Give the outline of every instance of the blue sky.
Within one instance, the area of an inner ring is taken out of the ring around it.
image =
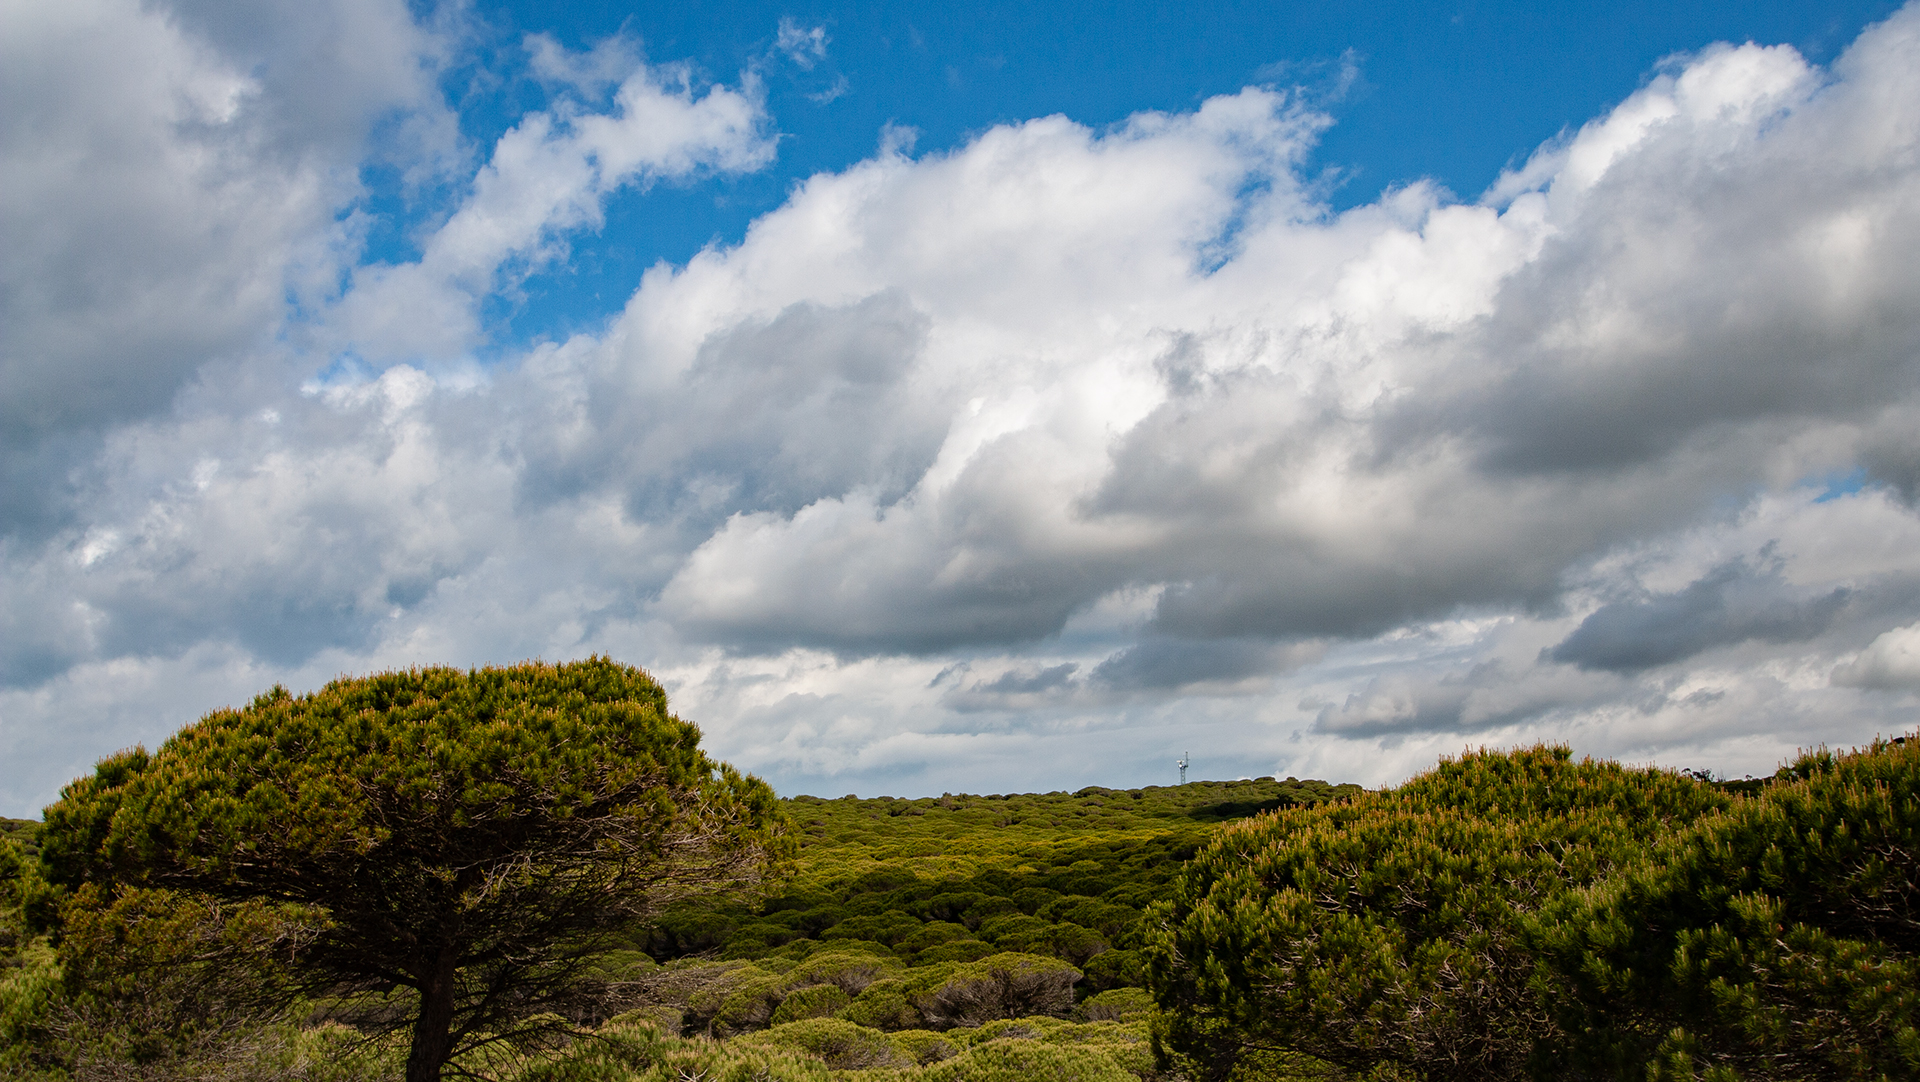
[[[627,192],[609,202],[600,236],[576,242],[576,262],[526,283],[526,295],[498,308],[509,341],[560,336],[603,320],[656,260],[683,262],[708,243],[737,244],[750,220],[778,206],[798,178],[846,167],[871,155],[887,124],[911,128],[918,153],[948,151],[991,126],[1058,113],[1097,128],[1146,110],[1179,111],[1250,84],[1270,84],[1302,93],[1334,119],[1306,164],[1335,211],[1370,201],[1385,187],[1428,178],[1471,200],[1536,146],[1587,121],[1634,90],[1664,58],[1717,41],[1791,44],[1811,61],[1827,62],[1868,23],[1890,14],[1898,5],[1877,3],[1745,3],[1577,5],[1472,3],[1127,5],[751,4],[484,4],[475,7],[477,48],[441,81],[462,100],[461,129],[479,145],[490,142],[547,97],[525,68],[522,37],[539,32],[580,51],[613,37],[631,38],[654,61],[686,61],[706,81],[733,82],[744,70],[758,73],[780,141],[778,161],[751,174]],[[405,253],[405,227],[437,209],[433,200],[406,205],[389,174],[390,228],[369,254],[389,258]],[[808,35],[781,47],[782,25]]]
[[[1579,752],[1743,775],[1814,743],[1852,744],[1911,726],[1920,672],[1920,7],[1809,5],[1110,8],[835,6],[516,7],[375,0],[64,0],[0,12],[0,702],[0,814],[30,814],[97,759],[281,683],[304,691],[343,673],[607,654],[653,671],[714,752],[796,794],[996,792],[1167,782],[1188,750],[1198,777],[1285,774],[1388,785],[1466,746],[1565,741]]]

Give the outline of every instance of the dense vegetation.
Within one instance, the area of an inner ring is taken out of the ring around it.
[[[784,854],[760,890],[678,898],[668,888],[578,935],[545,932],[564,968],[535,966],[523,1008],[474,1023],[455,1071],[517,1082],[1025,1082],[1390,1082],[1397,1079],[1888,1080],[1920,1077],[1920,743],[1894,740],[1846,754],[1807,753],[1767,780],[1739,782],[1576,759],[1563,747],[1466,754],[1389,791],[1276,779],[1043,794],[781,801],[752,815],[759,853]],[[117,756],[38,824],[9,822],[0,834],[0,1078],[398,1079],[422,992],[404,982],[371,983],[309,961],[330,924],[325,901],[221,893],[218,883],[174,879],[206,829],[142,810],[151,832],[113,829],[146,800]],[[710,763],[706,777],[751,801],[752,785]],[[553,1042],[498,1043],[530,1021]],[[469,789],[440,788],[432,799],[471,808]],[[189,772],[197,795],[233,787]]]
[[[779,816],[771,789],[704,756],[696,728],[670,715],[660,686],[638,670],[597,658],[561,665],[535,663],[465,672],[439,667],[340,680],[298,698],[277,687],[241,709],[217,711],[174,735],[153,754],[138,748],[108,758],[63,791],[38,833],[40,866],[67,895],[61,914],[69,971],[97,1001],[106,996],[144,1012],[155,998],[141,978],[164,975],[166,999],[187,1004],[192,1022],[212,1013],[255,1013],[320,996],[369,1007],[358,1020],[367,1027],[408,1031],[407,1082],[433,1082],[455,1055],[500,1043],[537,1045],[554,1027],[547,1015],[578,1003],[592,964],[623,932],[673,899],[757,885],[777,849]]]
[[[1563,747],[1466,755],[1400,787],[1327,809],[1290,810],[1226,828],[1190,863],[1153,935],[1153,987],[1166,1021],[1165,1046],[1203,1078],[1253,1078],[1279,1053],[1306,1054],[1360,1076],[1431,1079],[1891,1079],[1920,1077],[1920,746],[1903,739],[1844,755],[1804,754],[1765,786],[1714,787],[1688,775],[1574,760]]]
[[[1358,796],[1358,786],[1266,778],[1127,790],[1092,787],[1076,793],[782,801],[798,849],[775,888],[753,899],[687,901],[628,927],[625,942],[581,977],[598,998],[560,1019],[606,1040],[581,1043],[558,1061],[485,1049],[459,1062],[495,1077],[678,1080],[690,1073],[826,1079],[828,1070],[860,1070],[862,1079],[1086,1078],[1120,1082],[1156,1073],[1149,1044],[1140,920],[1149,904],[1168,895],[1182,865],[1220,823],[1277,808],[1316,805]],[[371,1008],[405,1000],[404,989],[351,1004],[315,995],[267,1026],[241,1024],[245,1003],[210,1002],[190,978],[201,949],[155,951],[232,928],[210,929],[186,912],[90,913],[69,898],[58,961],[42,940],[36,959],[8,971],[37,981],[38,995],[12,997],[16,1072],[35,1064],[45,1077],[130,1077],[143,1061],[159,1077],[357,1078],[399,1073],[404,1047],[354,1041]],[[165,1038],[76,1047],[99,1039],[100,1017],[75,1009],[111,1002],[110,1024],[165,1029]],[[137,986],[190,1007],[147,1016],[127,1009]],[[127,959],[128,916],[144,929],[144,955]],[[129,960],[141,977],[127,984]]]

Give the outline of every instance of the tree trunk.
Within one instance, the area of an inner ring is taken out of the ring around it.
[[[432,963],[420,987],[420,1004],[409,1055],[406,1063],[405,1082],[439,1082],[442,1069],[452,1053],[451,1030],[455,1003],[457,959],[457,951],[448,946]]]

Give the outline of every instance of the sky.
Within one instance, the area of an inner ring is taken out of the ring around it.
[[[1173,783],[1183,753],[1197,779],[1273,775],[1390,785],[1464,748],[1562,741],[1579,753],[1740,776],[1768,772],[1798,748],[1909,731],[1920,699],[1920,9],[1875,3],[1213,5],[535,4],[339,0],[0,0],[0,815],[32,816],[96,760],[281,684],[300,692],[353,673],[607,655],[654,673],[710,750],[792,795],[985,793]]]

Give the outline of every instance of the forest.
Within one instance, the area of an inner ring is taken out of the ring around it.
[[[295,697],[281,689],[190,726],[155,752],[125,752],[69,786],[41,822],[6,821],[0,844],[0,1077],[26,1080],[483,1078],[529,1082],[920,1082],[1046,1079],[1150,1082],[1529,1079],[1899,1079],[1920,1077],[1920,742],[1899,737],[1848,751],[1806,751],[1768,778],[1739,781],[1577,757],[1563,746],[1463,753],[1389,790],[1276,778],[1048,793],[786,800],[707,757],[646,675],[599,659],[571,665],[385,674]]]

